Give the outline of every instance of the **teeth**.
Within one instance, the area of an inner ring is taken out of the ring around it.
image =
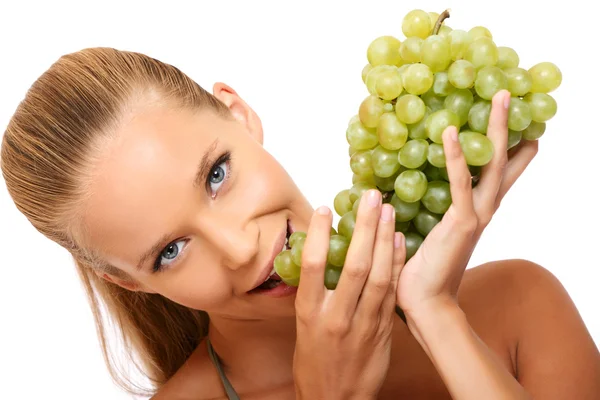
[[[275,269],[274,266],[271,272],[267,278],[266,277],[265,282],[271,278],[275,273]]]
[[[287,241],[283,246],[281,252],[282,250],[282,252],[287,250]]]

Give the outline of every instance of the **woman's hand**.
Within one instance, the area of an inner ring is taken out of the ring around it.
[[[395,220],[394,209],[389,205],[382,206],[380,193],[374,190],[364,194],[358,212],[356,225],[343,269],[336,290],[327,290],[324,286],[324,278],[332,219],[332,213],[323,206],[313,216],[303,249],[302,270],[296,301],[297,323],[297,338],[294,360],[294,377],[298,399],[372,399],[376,398],[389,369],[392,331],[398,276],[405,259],[403,236],[399,233],[395,234]]]
[[[524,141],[507,156],[507,148],[508,132],[507,123],[510,92],[502,91],[494,95],[487,134],[494,146],[494,156],[490,163],[483,167],[478,185],[472,190],[471,175],[462,152],[455,127],[450,127],[444,132],[443,139],[452,199],[452,204],[442,219],[429,234],[417,252],[406,264],[401,273],[398,285],[397,302],[405,313],[410,327],[421,313],[429,313],[439,305],[457,304],[457,294],[462,277],[472,253],[483,231],[489,223],[503,198],[537,153],[538,141]]]

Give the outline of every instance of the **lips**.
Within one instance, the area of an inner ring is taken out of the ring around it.
[[[288,241],[289,237],[293,232],[289,221],[287,221],[286,228],[277,237],[274,243],[270,258],[259,277],[255,282],[252,288],[248,293],[273,289],[281,283],[281,278],[276,273],[274,267],[274,260],[279,253],[289,248]]]

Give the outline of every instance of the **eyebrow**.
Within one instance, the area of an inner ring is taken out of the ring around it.
[[[216,138],[204,153],[198,165],[193,181],[194,188],[201,187],[204,183],[212,165],[212,160],[211,156],[218,146],[219,140]],[[155,259],[163,248],[168,245],[174,235],[173,233],[168,233],[160,237],[151,248],[150,248],[139,257],[136,269],[139,271],[143,269],[145,263],[150,259]]]

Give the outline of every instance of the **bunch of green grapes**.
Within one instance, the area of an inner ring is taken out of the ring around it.
[[[334,209],[341,218],[336,232],[332,232],[325,278],[326,288],[335,289],[354,229],[357,210],[362,194],[369,189],[378,189],[383,195],[384,201],[394,206],[396,213],[396,231],[404,233],[408,260],[414,255],[428,234],[442,218],[452,202],[441,133],[449,126],[459,127],[459,141],[475,185],[479,177],[481,168],[491,160],[494,152],[493,144],[486,135],[493,96],[501,90],[507,90],[512,94],[508,114],[508,150],[524,140],[537,140],[545,133],[546,123],[557,113],[557,103],[549,93],[558,88],[562,81],[562,72],[552,62],[541,62],[528,69],[519,66],[520,60],[516,51],[509,47],[498,46],[487,28],[478,25],[469,30],[453,29],[444,24],[448,11],[441,14],[414,9],[404,17],[402,23],[403,41],[393,36],[381,36],[371,42],[367,50],[368,64],[362,69],[362,78],[368,93],[359,105],[357,114],[350,119],[346,132],[352,175],[352,186],[339,192],[334,199]],[[275,270],[288,285],[297,285],[300,277],[301,257],[305,234],[297,231],[290,239],[291,250],[283,251],[275,261]]]

